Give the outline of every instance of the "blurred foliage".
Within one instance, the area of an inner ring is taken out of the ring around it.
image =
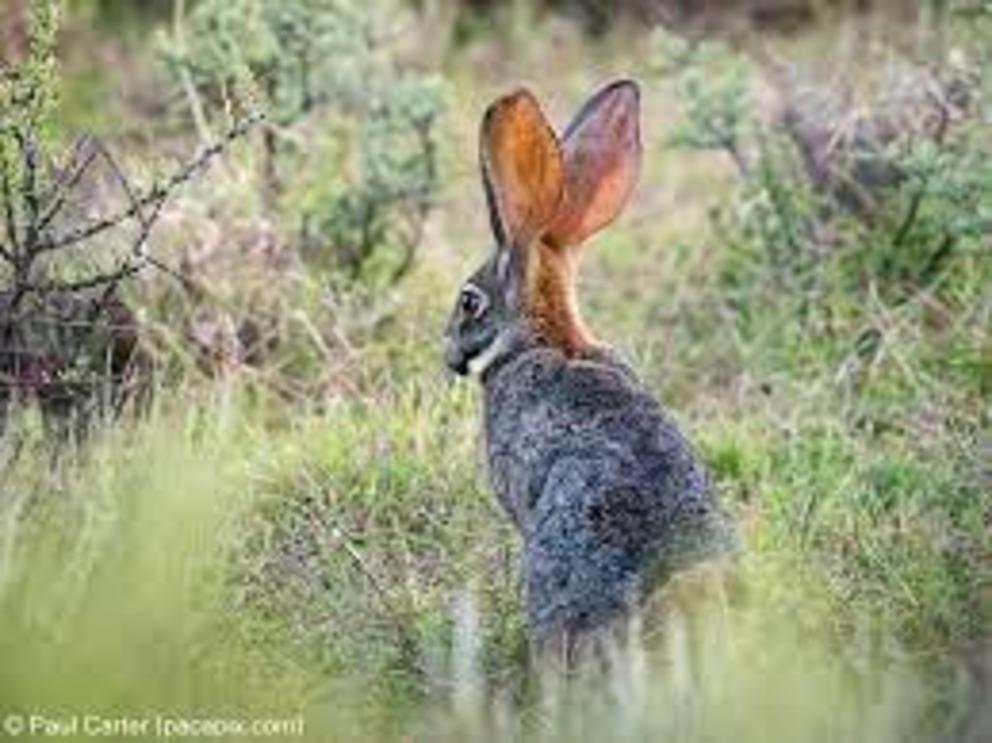
[[[444,105],[441,79],[403,67],[394,39],[403,20],[397,5],[346,0],[307,0],[300,2],[202,0],[164,45],[165,58],[178,77],[191,81],[186,91],[195,109],[200,95],[212,102],[263,107],[272,123],[263,138],[264,184],[271,197],[284,196],[286,216],[300,225],[302,250],[320,265],[342,269],[349,278],[389,284],[401,278],[411,267],[438,183],[437,124]],[[315,126],[333,133],[330,140]],[[295,136],[287,128],[302,125]]]
[[[141,25],[168,17],[175,5],[175,0],[141,0],[141,2],[120,2],[120,0],[63,0],[66,10],[71,16],[95,20],[109,29],[119,31],[134,25]]]
[[[28,10],[27,24],[29,40],[28,57],[11,65],[0,65],[0,126],[5,138],[3,147],[11,147],[10,133],[14,128],[48,133],[52,125],[51,118],[58,101],[58,80],[56,72],[56,47],[60,24],[61,3],[54,0],[31,0]]]
[[[750,123],[753,102],[750,96],[750,79],[748,67],[720,44],[694,44],[675,36],[660,32],[655,34],[658,59],[657,74],[675,77],[678,98],[683,107],[682,115],[670,136],[672,146],[704,150],[725,150],[733,156],[738,166],[742,165],[739,149],[744,130]]]
[[[164,47],[168,63],[191,73],[197,86],[215,99],[227,96],[235,99],[246,91],[237,89],[237,84],[259,86],[270,117],[277,124],[291,123],[318,105],[344,101],[353,105],[366,92],[363,83],[371,82],[375,68],[371,46],[373,39],[372,17],[357,4],[343,0],[306,0],[294,3],[205,0],[196,5]]]
[[[811,134],[763,111],[753,94],[766,72],[740,53],[713,41],[691,44],[661,34],[658,71],[679,95],[680,120],[668,142],[675,148],[711,151],[733,160],[734,188],[709,213],[721,256],[714,267],[715,290],[733,327],[733,345],[752,374],[766,378],[765,394],[799,407],[781,421],[780,446],[749,440],[750,431],[710,441],[717,476],[747,499],[750,481],[764,493],[760,506],[776,529],[762,535],[816,556],[828,582],[900,622],[906,635],[937,643],[982,632],[992,621],[982,570],[992,506],[975,457],[992,427],[987,400],[992,376],[987,335],[992,283],[992,141],[989,137],[985,85],[992,71],[980,47],[992,30],[956,38],[980,42],[976,54],[958,49],[976,64],[939,79],[950,92],[940,127],[914,127],[921,117],[882,114],[882,101],[916,102],[889,89],[857,113],[867,123],[851,137],[828,105],[816,111],[823,130],[832,135],[829,168],[811,169],[804,159]],[[854,186],[866,197],[856,204],[846,199],[837,184]],[[833,401],[831,411],[801,403],[822,394]],[[815,95],[795,104],[786,88],[784,108],[825,100]],[[914,598],[902,605],[896,586],[909,586]],[[810,385],[804,393],[791,387],[791,378],[805,378]],[[887,606],[876,608],[872,592]]]
[[[602,36],[620,21],[629,20],[640,22],[657,18],[650,0],[619,0],[609,3],[604,3],[597,0],[512,0],[508,2],[497,0],[449,0],[457,8],[459,37],[466,38],[483,35],[495,25],[508,21],[513,24],[513,14],[526,14],[534,18],[545,18],[550,14],[556,14],[572,19],[592,36]],[[413,0],[416,5],[425,5],[424,0]]]
[[[424,226],[439,187],[437,125],[443,102],[443,89],[440,80],[408,78],[397,82],[382,99],[370,101],[354,134],[357,140],[353,149],[337,141],[320,171],[301,171],[300,193],[288,195],[289,213],[298,212],[302,224],[304,249],[320,266],[322,253],[332,247],[326,263],[345,272],[351,280],[366,279],[379,283],[394,284],[411,269]],[[328,177],[328,173],[353,174],[344,178]]]
[[[778,276],[783,286],[805,292],[807,301],[831,297],[824,285],[832,272],[854,292],[871,281],[888,301],[901,302],[937,281],[945,273],[954,254],[978,255],[992,232],[992,168],[989,164],[990,143],[984,114],[989,102],[982,99],[984,81],[992,75],[992,68],[974,69],[947,82],[947,95],[961,98],[961,110],[950,111],[957,101],[939,102],[943,122],[930,131],[898,127],[900,121],[927,113],[914,110],[912,100],[896,116],[869,108],[852,136],[845,129],[850,122],[830,119],[830,107],[812,114],[795,107],[817,105],[791,100],[792,90],[785,90],[785,120],[766,124],[750,93],[756,70],[748,70],[748,61],[718,43],[706,42],[691,46],[662,34],[660,72],[673,76],[684,114],[670,139],[672,146],[726,152],[736,165],[740,185],[735,201],[717,210],[723,237],[739,245],[738,255],[762,254],[765,258],[753,270]],[[811,164],[818,141],[828,138],[829,155]],[[821,117],[810,125],[802,116]]]

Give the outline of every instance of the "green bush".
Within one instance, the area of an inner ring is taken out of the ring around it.
[[[437,125],[444,104],[440,79],[403,67],[394,35],[403,18],[401,5],[340,0],[306,0],[302,2],[205,0],[197,4],[179,33],[165,43],[166,59],[180,80],[188,81],[186,94],[219,104],[261,106],[271,121],[262,141],[263,185],[269,199],[280,202],[284,220],[297,232],[305,254],[315,258],[317,266],[340,268],[350,280],[368,278],[388,285],[408,272],[438,185]]]
[[[736,166],[732,194],[712,208],[713,239],[720,244],[712,279],[743,371],[761,382],[775,421],[774,433],[748,440],[762,425],[748,415],[727,429],[706,425],[703,434],[719,482],[728,494],[761,510],[763,548],[799,550],[844,604],[894,620],[901,635],[930,648],[977,635],[992,620],[979,565],[988,543],[986,524],[992,508],[976,468],[982,441],[992,427],[988,406],[988,286],[992,285],[992,264],[987,259],[992,230],[992,143],[987,130],[989,59],[979,51],[966,78],[945,75],[966,102],[943,127],[930,131],[881,127],[890,90],[859,116],[886,136],[868,141],[837,125],[829,181],[819,181],[804,160],[806,142],[784,123],[764,124],[750,93],[760,72],[752,61],[720,45],[705,42],[693,48],[664,37],[661,68],[680,97],[683,118],[671,141],[673,147],[729,153]],[[869,196],[870,209],[851,208],[834,186],[853,183]],[[883,183],[865,175],[866,156],[898,176]]]

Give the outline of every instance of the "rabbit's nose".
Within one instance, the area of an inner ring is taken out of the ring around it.
[[[457,374],[463,376],[468,373],[468,359],[465,353],[458,345],[453,338],[446,336],[444,342],[444,346],[443,355],[445,364],[448,369]]]

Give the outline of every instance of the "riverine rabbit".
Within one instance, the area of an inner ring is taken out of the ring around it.
[[[486,112],[481,126],[480,163],[495,245],[488,259],[461,287],[446,333],[445,363],[457,373],[478,375],[483,388],[486,445],[491,486],[523,537],[523,572],[530,632],[537,645],[570,649],[576,640],[615,622],[676,571],[711,557],[732,554],[739,548],[735,528],[716,504],[704,469],[684,436],[623,360],[594,340],[579,316],[575,295],[577,247],[617,216],[633,189],[640,169],[639,90],[634,82],[623,79],[601,88],[582,108],[560,138],[550,126],[532,94],[523,88],[494,102]]]

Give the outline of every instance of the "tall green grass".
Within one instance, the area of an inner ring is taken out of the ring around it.
[[[6,711],[125,713],[250,709],[296,712],[305,675],[260,646],[242,647],[231,622],[234,614],[228,574],[230,552],[240,540],[240,526],[251,503],[250,464],[243,455],[253,436],[244,419],[234,419],[230,402],[215,401],[206,409],[157,409],[147,421],[105,430],[84,451],[52,453],[43,442],[28,442],[8,472],[2,490],[0,633],[0,696]]]
[[[0,696],[4,713],[303,719],[308,739],[440,739],[797,740],[926,740],[961,726],[967,710],[941,639],[905,635],[904,626],[965,633],[968,583],[918,530],[916,496],[897,511],[908,533],[890,534],[891,522],[871,520],[893,491],[919,493],[943,485],[940,472],[908,459],[866,455],[826,425],[798,431],[790,444],[756,430],[754,419],[702,429],[701,443],[722,488],[743,519],[751,547],[729,596],[707,602],[659,596],[643,642],[617,649],[613,665],[568,679],[530,666],[518,602],[515,537],[482,484],[477,464],[474,397],[468,389],[411,383],[382,390],[380,398],[342,404],[275,425],[267,423],[270,401],[246,384],[233,381],[194,398],[162,393],[148,418],[101,431],[84,450],[55,454],[21,421],[22,447],[4,482],[0,531]],[[835,539],[859,551],[842,562]]]

